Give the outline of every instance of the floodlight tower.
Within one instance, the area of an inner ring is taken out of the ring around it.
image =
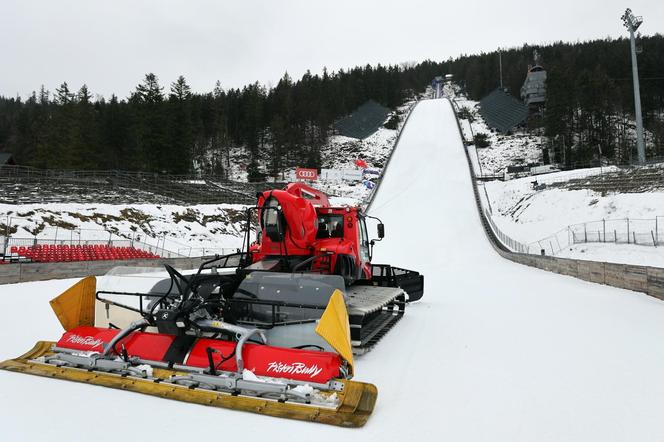
[[[637,140],[638,160],[640,164],[644,164],[646,159],[645,152],[644,133],[642,115],[639,80],[638,76],[637,53],[636,48],[635,33],[643,22],[642,17],[634,15],[629,7],[621,18],[625,27],[630,31],[631,51],[633,78],[635,105],[635,114],[637,130]]]

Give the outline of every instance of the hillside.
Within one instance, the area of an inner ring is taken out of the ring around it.
[[[641,168],[611,166],[564,171],[513,179],[505,173],[508,167],[542,162],[542,146],[546,145],[544,138],[531,131],[518,130],[511,135],[500,135],[490,130],[476,111],[476,102],[460,96],[457,101],[460,108],[467,108],[466,118],[461,120],[466,139],[472,139],[472,134],[485,133],[491,146],[485,148],[469,147],[477,176],[491,176],[495,174],[500,178],[480,183],[482,197],[498,228],[513,239],[528,246],[531,253],[598,261],[664,267],[664,249],[658,246],[664,243],[664,184],[662,178],[662,164]]]

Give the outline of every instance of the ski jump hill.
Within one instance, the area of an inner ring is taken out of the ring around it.
[[[192,405],[98,387],[0,372],[0,420],[3,440],[66,440],[77,441],[228,439],[250,441],[309,440],[416,441],[652,441],[664,439],[661,411],[664,407],[664,303],[644,294],[597,284],[528,267],[504,259],[488,241],[476,205],[468,164],[451,104],[446,100],[421,101],[413,110],[370,211],[385,222],[387,240],[376,245],[375,263],[390,262],[423,272],[427,281],[424,299],[411,305],[399,325],[371,352],[356,360],[357,379],[374,383],[379,389],[377,408],[364,428],[345,429]],[[0,359],[20,355],[37,340],[56,336],[62,331],[47,302],[73,283],[69,280],[26,283],[4,286],[0,295],[3,320],[0,326]]]

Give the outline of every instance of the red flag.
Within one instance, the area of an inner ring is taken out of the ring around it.
[[[362,159],[358,159],[355,161],[355,165],[360,168],[364,169],[368,167],[367,163],[363,160]]]

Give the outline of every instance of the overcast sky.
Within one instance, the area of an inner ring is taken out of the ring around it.
[[[196,92],[210,91],[218,79],[224,88],[237,87],[256,81],[274,85],[286,70],[296,79],[309,69],[316,74],[325,66],[332,70],[366,64],[437,60],[528,43],[535,44],[561,40],[572,41],[626,35],[620,17],[627,5],[644,18],[642,32],[649,35],[664,32],[664,0],[631,0],[627,3],[615,0],[550,0],[541,2],[521,0],[464,0],[451,2],[420,0],[275,0],[271,1],[249,0],[169,1],[87,0],[2,0],[0,11],[0,94],[26,96],[42,84],[52,91],[65,80],[75,90],[85,82],[94,93],[127,97],[148,71],[157,74],[162,85],[167,85],[182,73]]]

